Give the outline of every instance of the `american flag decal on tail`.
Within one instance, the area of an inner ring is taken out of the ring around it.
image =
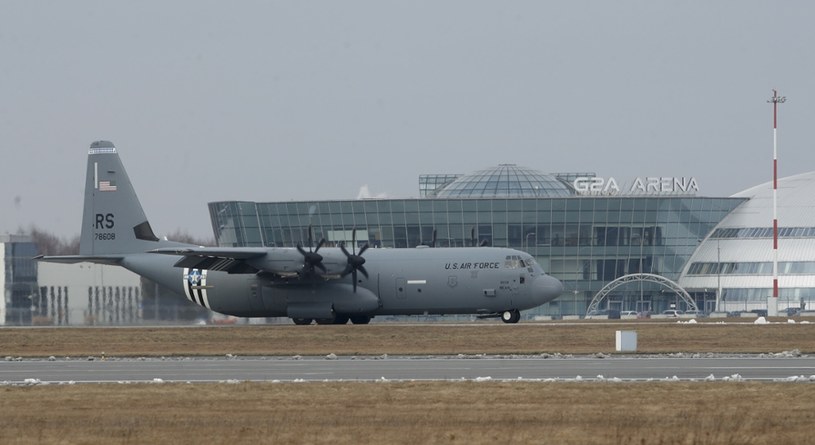
[[[107,180],[100,180],[99,183],[99,191],[106,192],[112,191],[116,191],[117,187],[113,181]]]

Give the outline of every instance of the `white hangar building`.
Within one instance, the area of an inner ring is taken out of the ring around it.
[[[720,221],[695,251],[685,266],[678,283],[692,294],[698,292],[718,292],[720,304],[718,310],[725,311],[767,309],[767,298],[773,295],[773,191],[771,181],[733,195],[748,199]],[[782,311],[788,307],[813,309],[815,302],[815,171],[779,179],[777,196],[778,224],[778,265],[779,287],[778,310]]]

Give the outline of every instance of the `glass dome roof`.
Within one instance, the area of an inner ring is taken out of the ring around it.
[[[511,198],[564,197],[573,196],[572,190],[568,186],[551,175],[545,174],[535,170],[511,164],[502,164],[497,166],[482,170],[460,177],[437,192],[436,197],[441,198]]]

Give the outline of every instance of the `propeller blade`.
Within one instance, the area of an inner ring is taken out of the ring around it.
[[[430,247],[435,247],[437,236],[437,232],[435,228],[434,228],[432,232],[432,238],[430,243]]]
[[[323,257],[316,252],[325,244],[325,239],[321,239],[316,249],[312,250],[313,234],[312,226],[309,224],[308,233],[308,244],[309,248],[307,252],[299,242],[296,247],[298,251],[303,257],[304,264],[303,265],[303,271],[314,273],[315,268],[320,270],[324,273],[328,273],[324,265],[322,265]]]
[[[357,254],[356,249],[356,230],[354,227],[352,237],[352,252],[349,253],[345,247],[344,243],[340,243],[340,248],[346,257],[347,258],[347,262],[346,266],[341,274],[343,277],[349,274],[352,274],[352,283],[354,292],[356,292],[358,280],[358,271],[361,272],[367,280],[369,277],[367,270],[363,266],[366,261],[362,254],[369,248],[369,244],[366,242]]]

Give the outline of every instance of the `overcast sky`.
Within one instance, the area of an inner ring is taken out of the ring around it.
[[[694,176],[703,196],[727,196],[772,178],[772,106],[766,103],[775,87],[788,98],[779,115],[779,171],[783,177],[815,169],[813,138],[815,115],[815,1],[774,1],[342,1],[3,1],[0,15],[0,234],[33,224],[65,237],[79,233],[87,148],[94,139],[114,141],[157,235],[181,229],[202,237],[212,237],[207,202],[223,200],[264,201],[354,199],[365,184],[373,195],[416,198],[420,173],[465,173],[502,163],[514,163],[548,172],[591,171],[623,182],[646,176]]]

